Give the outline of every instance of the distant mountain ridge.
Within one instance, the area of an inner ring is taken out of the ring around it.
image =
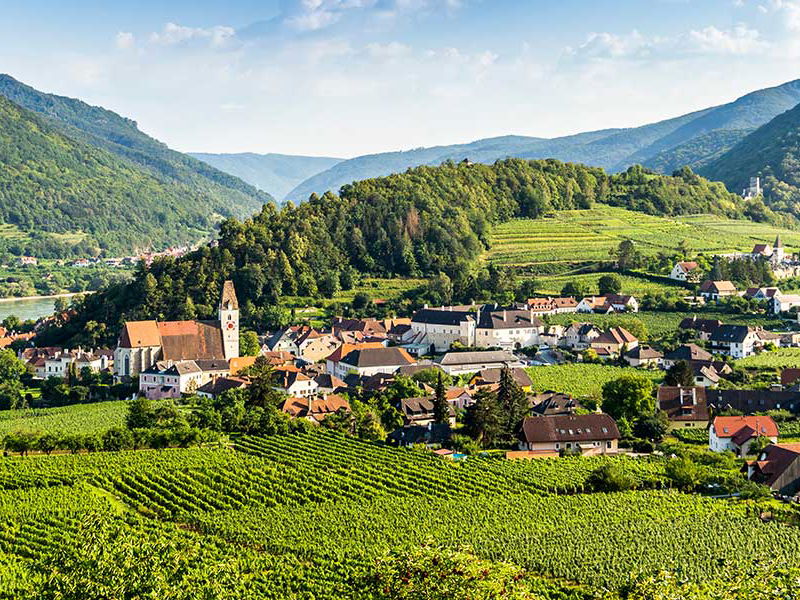
[[[344,159],[339,158],[276,154],[237,153],[229,154],[199,153],[188,153],[189,155],[222,171],[235,176],[280,200],[296,186],[309,177],[332,167]]]
[[[748,135],[729,150],[718,157],[700,170],[703,174],[724,182],[730,190],[738,192],[747,187],[751,176],[761,176],[766,205],[775,211],[786,212],[800,217],[800,105],[779,115],[769,122]]]
[[[171,244],[197,242],[210,236],[223,217],[248,217],[273,198],[260,190],[201,161],[175,151],[138,130],[135,122],[111,111],[70,98],[40,92],[6,75],[0,75],[0,221],[22,232],[0,238],[0,254],[30,253],[42,257],[82,256],[102,251],[118,255],[146,248],[159,249]]]
[[[77,99],[42,92],[15,79],[8,75],[0,74],[0,94],[19,106],[39,114],[68,137],[101,148],[150,171],[153,175],[166,182],[178,182],[192,186],[223,216],[249,216],[258,210],[264,202],[273,201],[272,197],[228,173],[219,170],[199,160],[171,149],[164,144],[139,130],[136,122],[104,108],[90,105]]]
[[[800,103],[800,79],[782,85],[749,93],[729,103],[639,127],[593,131],[552,139],[518,136],[506,136],[475,141],[470,143],[367,155],[343,161],[306,179],[287,194],[285,199],[297,202],[306,199],[312,193],[319,194],[328,190],[337,191],[343,184],[404,171],[411,167],[422,165],[436,165],[446,160],[460,161],[466,158],[475,162],[490,163],[502,158],[515,157],[534,159],[550,158],[602,167],[609,171],[619,172],[636,163],[668,174],[683,165],[699,167],[726,151],[758,127]]]

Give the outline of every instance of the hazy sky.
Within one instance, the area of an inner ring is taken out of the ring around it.
[[[509,134],[549,137],[593,129],[641,124],[731,100],[749,91],[800,77],[800,0],[311,0],[137,0],[1,0],[0,5],[0,70],[45,91],[73,96],[116,111],[137,121],[143,130],[181,151],[236,152],[276,152],[347,157],[365,153],[469,141],[484,137]]]

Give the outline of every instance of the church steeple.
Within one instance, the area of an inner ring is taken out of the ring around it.
[[[224,281],[219,308],[219,318],[222,334],[225,359],[228,360],[239,356],[239,307],[234,286],[231,280]]]
[[[780,234],[777,234],[776,237],[775,241],[774,246],[775,249],[779,248],[783,248],[782,239],[781,241]]]

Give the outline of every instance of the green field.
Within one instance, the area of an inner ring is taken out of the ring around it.
[[[62,434],[103,432],[113,427],[124,426],[127,409],[125,400],[73,405],[43,409],[6,410],[0,412],[0,436],[12,432],[23,431]]]
[[[690,249],[696,252],[715,253],[751,250],[755,243],[772,242],[779,232],[785,244],[794,247],[800,246],[800,232],[744,221],[735,221],[712,215],[698,215],[674,218],[657,217],[616,207],[596,205],[590,210],[561,211],[542,219],[517,219],[497,226],[493,231],[488,259],[499,264],[521,266],[556,262],[571,263],[609,260],[609,252],[617,247],[622,239],[632,239],[644,255],[652,255],[664,251],[673,251],[681,240],[685,240]]]
[[[396,596],[382,593],[371,576],[376,564],[393,551],[409,551],[431,543],[446,549],[468,546],[489,565],[504,561],[529,570],[524,576],[537,593],[512,598],[552,600],[615,599],[618,591],[639,577],[665,569],[690,582],[703,582],[723,588],[754,563],[796,564],[800,557],[800,530],[776,522],[765,523],[743,502],[711,499],[667,490],[666,459],[590,458],[526,461],[473,458],[457,464],[424,452],[375,446],[333,433],[317,432],[296,435],[240,438],[236,450],[203,448],[2,459],[0,466],[0,580],[4,597],[25,600],[44,598],[137,598],[269,600],[386,600],[445,596]],[[633,479],[640,491],[595,494],[587,484],[590,473],[602,465],[614,465]],[[124,585],[126,595],[108,592],[116,586]],[[72,596],[56,592],[76,589]]]
[[[771,352],[764,352],[735,361],[738,366],[752,368],[777,368],[800,367],[800,348],[780,348]]]
[[[586,396],[601,398],[602,387],[605,383],[626,374],[633,374],[647,377],[657,383],[663,378],[663,372],[657,371],[598,364],[565,364],[563,365],[530,367],[526,369],[533,382],[533,388],[537,391],[544,391],[551,390],[569,394],[577,397]]]

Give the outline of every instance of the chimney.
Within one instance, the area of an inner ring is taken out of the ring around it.
[[[507,312],[505,309],[502,311],[503,317],[503,321],[506,321],[507,317]]]

